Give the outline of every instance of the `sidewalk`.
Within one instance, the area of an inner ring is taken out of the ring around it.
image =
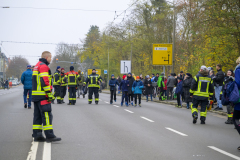
[[[161,103],[165,104],[172,105],[176,106],[177,105],[177,101],[175,100],[171,100],[159,101],[157,96],[155,99],[152,100],[157,103]],[[215,113],[220,115],[227,116],[227,112],[226,107],[225,108],[224,106],[222,111],[214,111],[213,109],[217,107],[215,104],[214,107],[212,110],[208,111],[209,112]],[[110,94],[110,91],[106,89],[101,91],[103,92],[101,93]],[[182,107],[185,108],[187,107],[185,102],[182,102]],[[117,91],[117,96],[122,96],[122,94],[118,94],[118,93]],[[142,97],[143,100],[146,100],[146,97]],[[198,109],[200,109],[199,107]]]

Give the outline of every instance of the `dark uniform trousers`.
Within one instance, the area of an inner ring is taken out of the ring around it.
[[[200,117],[201,115],[200,120],[206,121],[204,120],[206,120],[207,110],[208,101],[207,99],[205,100],[197,100],[197,99],[193,97],[193,102],[191,108],[192,112],[192,116],[195,117],[197,116],[198,118],[198,110],[197,108],[199,103],[201,106]]]
[[[109,92],[111,92],[110,97],[110,101],[112,104],[113,100],[113,97],[116,102],[116,88],[114,86],[114,89]]]
[[[61,102],[61,86],[60,85],[56,85],[52,87],[54,87],[54,90],[53,99],[57,98],[57,102]]]
[[[99,100],[99,95],[98,90],[99,92],[99,87],[89,87],[88,90],[89,88],[88,101],[91,102],[92,102],[92,97],[93,93],[95,97],[95,102],[98,102]]]
[[[68,91],[69,97],[68,95],[69,99],[69,103],[74,104],[76,103],[76,87],[68,87]]]
[[[61,99],[63,102],[65,95],[66,97],[66,86],[61,86],[61,92],[60,90],[61,95]]]
[[[33,133],[32,137],[36,137],[42,135],[42,128],[44,131],[47,139],[48,138],[54,138],[55,136],[53,132],[52,122],[53,118],[53,116],[51,110],[51,103],[43,105],[41,105],[41,101],[37,101],[39,102],[34,102],[34,110],[33,127]]]

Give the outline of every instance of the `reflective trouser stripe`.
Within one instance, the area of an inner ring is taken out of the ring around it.
[[[193,108],[192,106],[194,105],[192,103],[191,108],[192,113],[197,112],[198,114],[198,112],[197,108]]]
[[[88,101],[92,102],[92,99],[88,99]]]
[[[233,117],[233,114],[228,114],[228,117],[231,118]]]
[[[76,100],[76,98],[72,98],[72,100]]]
[[[206,117],[207,113],[207,107],[205,112],[200,112],[200,116],[205,117]]]
[[[99,101],[99,98],[95,98],[95,101]]]
[[[60,96],[56,96],[58,97],[56,98],[61,100],[61,97]]]
[[[42,129],[47,130],[52,130],[53,129],[52,125],[47,125],[42,127],[44,128]]]
[[[73,98],[69,98],[69,100],[73,100]]]
[[[46,121],[46,125],[47,125],[51,124],[49,123],[49,119],[48,112],[44,112],[45,114]]]
[[[33,125],[33,129],[37,129],[42,130],[42,125]]]

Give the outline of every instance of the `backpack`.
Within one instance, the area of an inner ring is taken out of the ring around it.
[[[237,103],[239,101],[240,95],[239,97],[239,92],[238,87],[235,81],[231,82],[229,82],[226,86],[226,97],[228,97],[229,101],[233,103]]]

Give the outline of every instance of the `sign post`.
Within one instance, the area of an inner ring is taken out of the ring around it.
[[[129,74],[127,73],[131,72],[131,61],[127,60],[123,60],[121,61],[120,72],[122,74]]]

